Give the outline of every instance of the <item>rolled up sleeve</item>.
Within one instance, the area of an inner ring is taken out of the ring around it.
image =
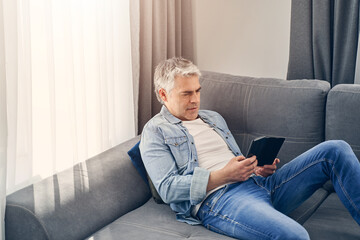
[[[207,186],[210,174],[210,171],[207,170],[199,167],[195,167],[191,183],[190,192],[190,199],[191,205],[196,205],[199,203],[205,198]]]

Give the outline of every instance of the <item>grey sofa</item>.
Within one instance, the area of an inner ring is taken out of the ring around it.
[[[7,196],[5,223],[6,239],[59,239],[63,240],[82,239],[100,240],[107,239],[167,239],[232,239],[212,232],[201,226],[192,226],[175,221],[175,215],[166,204],[155,204],[148,187],[140,176],[127,155],[127,151],[140,140],[138,136],[69,169],[59,173]],[[277,79],[244,77],[204,71],[201,78],[202,92],[202,109],[210,109],[219,112],[226,120],[242,151],[246,151],[251,140],[261,135],[284,136],[286,140],[279,154],[281,166],[302,152],[325,140],[332,139],[343,139],[351,145],[356,154],[360,159],[360,85],[339,85],[331,89],[327,82],[315,80],[297,80],[289,81]],[[312,239],[360,239],[360,228],[352,218],[337,197],[330,183],[327,183],[302,205],[289,215],[302,224],[308,231]]]

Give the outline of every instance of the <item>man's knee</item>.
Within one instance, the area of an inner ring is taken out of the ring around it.
[[[339,151],[351,149],[350,145],[345,141],[343,140],[328,140],[322,143],[327,149],[331,150],[335,150]]]
[[[331,154],[339,155],[343,153],[351,152],[352,151],[351,147],[346,141],[342,140],[330,140],[326,141],[321,144],[324,151]]]

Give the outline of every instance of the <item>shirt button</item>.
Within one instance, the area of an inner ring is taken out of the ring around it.
[[[195,162],[197,162],[197,159],[194,159]]]
[[[194,144],[194,142],[191,142],[191,144]]]
[[[226,136],[226,139],[230,138]]]

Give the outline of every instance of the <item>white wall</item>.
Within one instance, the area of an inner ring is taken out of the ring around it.
[[[194,30],[195,44],[195,62],[201,70],[207,70],[246,76],[261,77],[265,77],[286,78],[289,51],[290,29],[290,19],[291,1],[287,0],[274,0],[270,1],[258,0],[193,0],[193,19],[195,26]]]

